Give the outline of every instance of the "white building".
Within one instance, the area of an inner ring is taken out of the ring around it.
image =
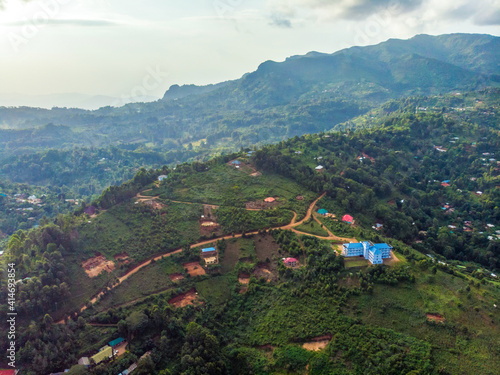
[[[364,241],[360,243],[347,243],[343,244],[343,248],[342,255],[345,257],[349,257],[362,256],[373,264],[382,264],[384,259],[390,258],[392,256],[390,254],[393,247],[385,243],[375,244],[368,241]]]

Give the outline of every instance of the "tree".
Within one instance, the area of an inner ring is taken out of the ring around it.
[[[207,374],[214,375],[227,373],[227,369],[220,350],[218,340],[208,330],[193,322],[188,324],[186,338],[181,354],[182,375],[196,375]]]

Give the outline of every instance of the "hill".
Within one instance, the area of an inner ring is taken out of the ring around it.
[[[19,359],[28,374],[53,372],[75,364],[82,355],[92,356],[107,342],[120,336],[129,339],[128,353],[91,369],[93,374],[117,373],[137,362],[139,374],[175,374],[193,370],[235,374],[334,373],[398,374],[402,373],[495,374],[500,363],[497,349],[500,287],[496,274],[500,266],[498,163],[495,154],[500,140],[495,116],[483,123],[481,103],[464,122],[461,111],[416,111],[412,100],[405,103],[413,110],[406,113],[404,102],[389,103],[397,109],[388,114],[382,109],[357,122],[359,130],[324,133],[299,137],[261,148],[160,170],[140,170],[130,182],[109,188],[92,203],[93,213],[84,213],[83,208],[28,232],[20,231],[11,237],[3,262],[16,264],[18,308],[21,323]],[[392,259],[376,266],[363,259],[340,256],[343,243],[361,241],[385,242],[393,246]],[[201,254],[201,248],[216,247],[215,259]],[[447,102],[456,96],[418,100]],[[346,213],[354,217],[354,224],[342,222]],[[296,260],[287,267],[282,259],[291,257]],[[464,94],[463,103],[477,100]],[[490,97],[484,105],[499,105]],[[2,279],[2,299],[8,294]],[[159,174],[169,176],[158,181]],[[330,214],[318,214],[319,208]]]

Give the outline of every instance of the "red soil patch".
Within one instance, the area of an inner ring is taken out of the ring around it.
[[[181,274],[175,273],[177,274],[173,274],[169,275],[169,277],[173,282],[178,281],[184,279],[184,276]]]
[[[437,323],[444,323],[446,320],[442,315],[438,314],[434,314],[428,313],[426,316],[428,321],[433,321]]]
[[[303,344],[303,348],[310,351],[318,351],[326,348],[330,341],[331,341],[332,337],[331,335],[325,335],[323,336],[322,336],[311,339],[311,341]]]
[[[297,200],[302,201],[304,200],[304,197],[299,195],[299,196],[296,197]]]
[[[238,276],[238,279],[241,284],[249,284],[250,280],[250,275],[248,274],[243,273]]]
[[[114,270],[115,266],[114,262],[108,260],[103,256],[99,254],[95,257],[82,262],[82,266],[87,274],[90,278],[97,277],[103,270],[109,273]]]
[[[205,275],[206,273],[202,266],[198,263],[200,262],[190,262],[192,263],[187,263],[183,264],[183,268],[186,269],[187,269],[187,271],[192,277],[201,275]]]
[[[121,264],[128,264],[133,262],[133,259],[129,257],[129,256],[125,251],[124,253],[118,254],[114,256],[115,261],[119,262]]]
[[[173,305],[178,308],[180,307],[184,307],[188,305],[194,305],[201,302],[198,302],[198,295],[196,291],[196,289],[191,289],[191,290],[185,293],[179,295],[169,300],[168,301],[169,304]]]

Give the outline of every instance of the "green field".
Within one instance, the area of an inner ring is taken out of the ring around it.
[[[299,217],[304,216],[311,202],[318,196],[308,191],[299,185],[281,176],[265,173],[257,177],[253,177],[246,172],[227,165],[223,164],[214,166],[208,171],[183,175],[176,179],[175,172],[167,179],[165,190],[161,197],[167,199],[185,202],[194,202],[224,206],[245,208],[245,203],[266,199],[268,197],[278,197],[279,207],[296,211]],[[301,194],[305,200],[299,201],[295,198]]]
[[[104,310],[140,299],[167,289],[174,288],[176,284],[170,280],[169,275],[176,273],[183,273],[183,269],[180,263],[176,262],[173,258],[167,257],[143,268],[138,273],[134,274],[125,280],[106,295],[102,297],[96,307],[98,311]]]
[[[329,235],[327,231],[317,222],[313,219],[311,217],[311,219],[299,226],[295,228],[299,231],[319,236],[324,237],[328,237]]]
[[[137,263],[153,255],[167,252],[179,248],[184,245],[196,242],[200,237],[198,220],[203,211],[201,205],[172,204],[161,210],[155,210],[143,204],[134,205],[131,201],[113,207],[87,223],[82,224],[78,229],[77,249],[80,254],[84,254],[89,258],[98,252],[110,259],[115,255],[125,252]]]
[[[492,306],[499,292],[488,286],[472,287],[467,291],[468,282],[439,271],[435,275],[427,270],[420,275],[415,285],[402,285],[395,287],[380,285],[375,286],[373,295],[365,295],[351,298],[344,309],[345,314],[362,319],[363,323],[392,329],[429,342],[435,346],[434,354],[437,364],[453,374],[496,374],[500,364],[500,358],[491,356],[491,347],[498,347],[500,334],[498,323],[500,319],[500,311]],[[446,323],[427,323],[426,313],[439,314],[446,318]],[[477,358],[485,358],[479,362]]]
[[[231,294],[231,288],[237,281],[235,277],[227,276],[218,276],[220,277],[215,277],[196,283],[196,289],[200,296],[204,298],[208,303],[215,305],[220,305],[226,302],[230,298]]]

